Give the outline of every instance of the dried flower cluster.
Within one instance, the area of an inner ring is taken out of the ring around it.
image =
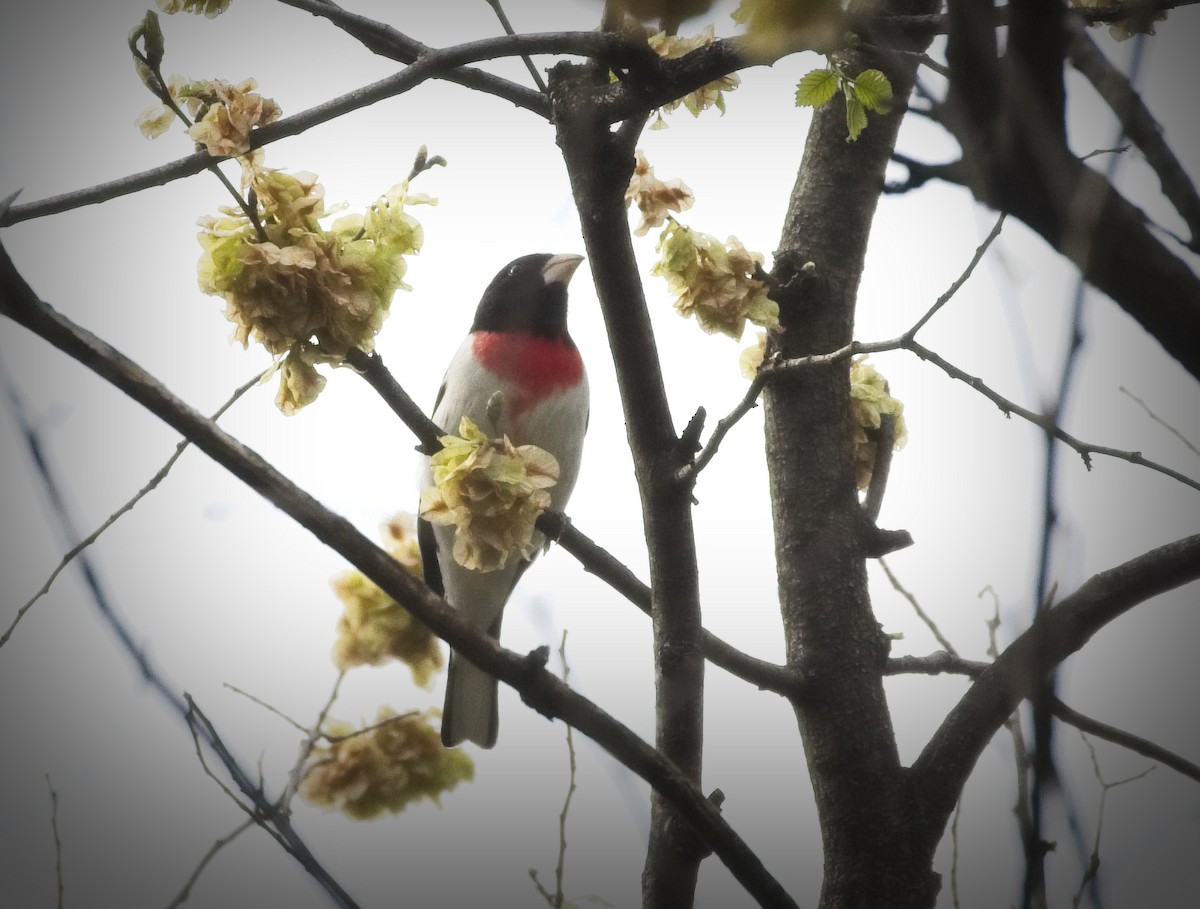
[[[542,535],[534,530],[535,520],[552,502],[546,490],[557,482],[560,467],[553,455],[533,445],[514,447],[508,438],[491,439],[468,418],[462,417],[458,434],[440,437],[444,448],[430,459],[434,484],[421,492],[421,516],[435,524],[453,525],[456,529],[452,554],[457,563],[471,570],[488,571],[503,568],[510,557],[530,558],[543,543]]]
[[[438,638],[406,609],[358,571],[350,571],[335,578],[332,583],[333,590],[343,603],[344,611],[337,624],[338,636],[333,649],[333,659],[338,668],[344,670],[363,665],[379,665],[393,659],[403,662],[410,668],[415,685],[428,688],[435,673],[445,664]],[[412,516],[399,513],[383,526],[384,547],[411,575],[422,577],[422,566]]]
[[[180,86],[174,94],[177,100],[182,101],[195,121],[188,131],[190,137],[214,156],[233,156],[245,154],[250,148],[250,135],[253,130],[276,120],[282,114],[278,103],[254,91],[258,84],[252,79],[247,79],[235,85],[222,80],[193,81]]]
[[[455,788],[459,782],[473,780],[475,764],[462,748],[447,749],[440,742],[440,733],[428,722],[434,711],[398,715],[390,708],[382,707],[375,725],[356,732],[347,724],[330,721],[324,733],[328,744],[314,749],[298,793],[309,802],[325,808],[337,808],[353,819],[372,819],[386,812],[398,813],[412,802],[427,798],[439,805],[442,794]]]
[[[250,137],[255,129],[279,119],[282,111],[276,102],[255,92],[258,84],[251,78],[235,84],[222,80],[189,80],[177,73],[167,79],[165,88],[176,105],[186,110],[195,122],[187,130],[189,136],[212,156],[221,157],[244,155],[250,150]],[[135,122],[146,138],[156,138],[166,132],[175,118],[175,111],[165,102],[143,110]],[[150,73],[146,84],[156,86],[156,92],[161,91],[157,77]]]
[[[854,457],[857,485],[860,490],[868,489],[877,458],[878,438],[882,415],[889,414],[894,417],[894,450],[902,449],[907,440],[907,430],[903,414],[903,403],[890,395],[887,381],[874,367],[866,362],[867,356],[854,358],[850,370],[851,409],[853,424]]]
[[[679,179],[664,181],[657,178],[642,151],[637,149],[635,170],[625,194],[626,208],[635,203],[641,213],[641,221],[634,231],[635,235],[644,236],[650,228],[662,226],[670,211],[681,212],[690,209],[695,200],[689,187]]]
[[[155,0],[156,4],[161,11],[168,14],[174,14],[180,12],[186,12],[196,14],[201,14],[209,18],[214,18],[224,12],[230,7],[231,0]]]
[[[692,230],[671,219],[662,233],[658,245],[660,257],[652,272],[667,279],[670,291],[677,296],[674,306],[682,316],[694,315],[702,329],[710,333],[720,332],[739,340],[748,321],[770,330],[778,330],[778,305],[767,297],[767,285],[755,276],[763,260],[760,254],[749,252],[733,235],[723,244],[714,236]]]
[[[363,215],[343,215],[327,229],[319,222],[330,213],[324,205],[324,189],[312,173],[288,174],[261,166],[258,155],[243,160],[243,185],[255,200],[259,226],[237,208],[223,208],[221,217],[202,217],[198,238],[203,249],[198,268],[201,290],[225,298],[227,318],[235,324],[234,339],[247,346],[252,338],[278,359],[282,375],[276,403],[288,415],[314,400],[325,382],[314,368],[320,363],[339,363],[351,347],[371,351],[397,288],[410,289],[402,282],[406,269],[404,256],[418,253],[423,241],[422,227],[405,209],[407,205],[434,202],[426,196],[408,194],[408,183],[396,184]]]
[[[725,109],[724,92],[735,90],[740,84],[740,77],[735,73],[729,73],[704,85],[690,93],[663,105],[656,121],[650,129],[667,128],[661,114],[670,112],[682,105],[694,116],[711,107],[715,107],[724,114]],[[661,31],[649,36],[648,44],[663,59],[673,59],[681,57],[700,47],[710,44],[715,40],[713,26],[709,25],[694,36],[687,38],[667,34]]]

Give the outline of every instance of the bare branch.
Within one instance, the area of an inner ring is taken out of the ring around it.
[[[1156,414],[1146,403],[1146,402],[1123,386],[1120,386],[1118,390],[1140,405],[1150,419],[1164,427],[1185,445],[1193,454],[1200,456],[1200,449],[1176,428]]]
[[[286,806],[281,803],[272,803],[267,797],[260,784],[256,785],[245,776],[235,758],[224,743],[213,725],[196,704],[191,695],[185,693],[184,697],[187,707],[186,719],[192,733],[197,756],[205,772],[248,817],[270,835],[314,877],[337,903],[345,909],[358,909],[358,905],[353,899],[316,859],[295,833]],[[201,738],[207,743],[229,773],[240,791],[250,802],[244,802],[212,771],[203,755]]]
[[[939,651],[926,656],[902,656],[889,658],[884,669],[884,675],[917,674],[931,675],[948,674],[964,675],[973,678],[981,674],[991,663],[968,660],[945,651]]]
[[[1144,457],[1140,452],[1123,450],[1093,444],[1082,441],[1053,423],[1052,419],[1020,406],[998,394],[977,377],[968,374],[918,342],[913,340],[902,345],[922,359],[935,365],[953,378],[963,382],[988,398],[1007,416],[1015,414],[1035,425],[1076,451],[1090,471],[1092,465],[1091,456],[1097,454],[1125,461],[1154,470],[1200,492],[1200,481]]]
[[[1162,746],[1136,735],[1082,714],[1075,710],[1056,698],[1052,703],[1052,710],[1056,718],[1084,732],[1126,748],[1144,757],[1162,764],[1197,782],[1200,782],[1200,765],[1186,759]]]
[[[486,0],[492,8],[506,34],[511,36],[516,34],[499,0]],[[535,84],[544,96],[547,92],[546,83],[528,55],[521,56]]]
[[[345,10],[329,0],[280,0],[285,4],[327,19],[376,54],[410,65],[435,50],[385,24]],[[441,77],[445,80],[495,96],[544,117],[548,117],[549,109],[548,102],[542,95],[510,81],[478,69],[464,66]]]
[[[53,786],[49,773],[45,773],[45,778],[51,801],[51,816],[50,820],[55,849],[55,866],[57,890],[57,909],[64,909],[64,882],[62,868],[62,845],[58,828],[58,794]]]
[[[254,695],[226,681],[224,687],[260,706],[282,719],[299,731],[307,735],[311,731],[306,727],[274,706]]]
[[[90,534],[73,547],[65,554],[39,590],[23,604],[5,632],[0,637],[0,647],[7,643],[20,621],[36,602],[47,593],[61,572],[81,553],[95,542],[109,527],[135,507],[140,501],[160,484],[189,445],[189,440],[185,438],[178,444],[174,453],[148,483]],[[259,374],[237,388],[231,396],[213,415],[211,419],[216,421],[245,393],[261,381],[263,374]],[[5,387],[19,421],[24,424],[23,409],[16,397],[15,388],[6,374],[0,369],[0,381]],[[23,430],[29,438],[29,426],[23,426]]]
[[[1000,234],[1007,216],[1005,213],[1001,213],[986,238],[979,244],[966,268],[942,295],[935,302],[930,308],[906,333],[904,337],[911,339],[959,290],[971,276],[987,251]]]
[[[1031,695],[1044,675],[1081,647],[1103,626],[1139,603],[1200,577],[1200,534],[1154,549],[1121,565],[1095,575],[1059,604],[1043,612],[1028,630],[1018,637],[979,677],[939,727],[913,765],[910,777],[911,792],[924,806],[917,814],[926,829],[914,833],[937,841],[976,759],[992,736],[1025,698]]]
[[[347,113],[404,93],[431,79],[442,77],[467,63],[529,53],[579,54],[624,60],[630,49],[628,44],[613,36],[585,33],[553,33],[512,37],[502,36],[431,51],[413,62],[401,72],[255,130],[249,138],[251,149],[260,148],[285,137],[294,136]],[[215,162],[226,160],[200,152],[159,167],[96,186],[30,203],[12,206],[0,216],[1,227],[98,203],[187,177],[206,169]]]
[[[255,824],[254,818],[247,818],[236,827],[223,837],[217,838],[202,857],[174,899],[167,905],[165,909],[177,909],[189,899],[192,890],[200,876],[218,852]]]
[[[880,557],[878,561],[893,588],[908,601],[919,618],[929,629],[943,649],[953,657],[958,657],[959,653],[953,645],[942,633],[939,627],[924,610],[916,598],[898,579],[884,559]]]
[[[1194,251],[1200,251],[1200,195],[1181,163],[1167,143],[1161,128],[1128,78],[1112,64],[1087,32],[1081,20],[1068,17],[1069,42],[1068,51],[1072,65],[1088,79],[1119,120],[1123,134],[1141,150],[1147,162],[1158,176],[1163,193],[1185,222],[1190,233],[1189,247]]]
[[[1082,731],[1079,735],[1088,749],[1096,779],[1101,787],[1101,792],[1092,851],[1084,874],[1072,902],[1073,909],[1078,909],[1085,891],[1090,886],[1094,887],[1100,867],[1100,848],[1108,794],[1112,789],[1144,778],[1156,768],[1154,764],[1137,774],[1120,780],[1110,782],[1105,780],[1101,771],[1097,754],[1094,746]]]

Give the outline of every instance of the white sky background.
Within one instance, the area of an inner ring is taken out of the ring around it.
[[[189,735],[141,680],[69,570],[0,652],[0,905],[52,905],[56,895],[47,772],[56,786],[68,904],[166,906],[207,848],[242,818],[197,765]],[[327,587],[344,562],[200,454],[188,452],[165,482],[91,550],[113,602],[174,688],[191,692],[248,767],[259,761],[273,793],[296,756],[297,733],[222,685],[229,682],[310,723],[336,677],[329,655],[340,606]],[[415,184],[441,205],[414,210],[427,232],[378,345],[401,384],[427,407],[490,276],[521,253],[582,251],[582,240],[552,129],[533,115],[453,85],[432,84],[269,147],[268,164],[318,173],[330,199],[360,210],[405,175],[420,143],[450,161]],[[889,562],[965,655],[982,659],[993,586],[1011,639],[1028,618],[1041,514],[1039,433],[906,353],[873,358],[905,403],[911,441],[896,459],[880,525],[909,528],[917,542]],[[131,197],[5,229],[4,244],[41,297],[116,346],[206,413],[268,362],[264,353],[230,345],[221,303],[195,288],[196,217],[229,203],[217,181],[203,174]],[[315,852],[362,905],[537,905],[527,868],[552,880],[567,764],[562,726],[531,713],[505,688],[498,748],[476,754],[477,782],[396,817],[361,824],[296,803],[296,824]],[[22,187],[25,202],[152,167],[191,151],[180,131],[148,143],[132,121],[152,100],[135,77],[124,42],[146,2],[42,2],[8,15],[0,36],[0,194]],[[686,179],[698,201],[683,222],[771,254],[802,150],[809,115],[790,106],[796,79],[822,61],[804,54],[746,73],[724,116],[677,113],[640,143],[660,177]],[[222,424],[369,535],[393,511],[416,507],[414,440],[361,380],[338,371],[316,405],[289,419],[273,408],[274,386],[253,390]],[[804,905],[814,904],[820,883],[819,837],[794,721],[785,703],[713,668],[708,672],[705,786],[726,792],[725,815]],[[38,426],[85,533],[127,500],[166,461],[178,439],[157,420],[26,332],[0,322],[0,357]],[[1056,383],[1075,274],[1013,220],[974,278],[922,332],[922,341],[1015,401],[1036,408]],[[290,115],[395,71],[325,22],[278,4],[241,0],[219,20],[165,16],[166,72],[238,80],[251,75]],[[1071,706],[1198,758],[1195,585],[1137,609],[1105,630],[1065,667],[1062,696]],[[698,484],[696,517],[707,628],[766,660],[782,658],[758,411],[734,430]],[[552,550],[523,580],[505,617],[504,644],[522,653],[568,630],[573,685],[650,739],[653,701],[649,621],[560,552]],[[1195,383],[1107,299],[1091,294],[1067,428],[1084,440],[1136,450],[1195,476],[1200,461],[1118,389],[1125,385],[1192,441],[1200,439]],[[856,338],[889,339],[910,326],[961,271],[995,218],[954,188],[935,186],[881,202],[862,286]],[[1066,450],[1060,460],[1064,529],[1054,567],[1063,594],[1097,571],[1196,530],[1197,493],[1156,474],[1099,457],[1090,473]],[[1109,793],[1102,850],[1107,906],[1171,904],[1170,896],[1194,890],[1200,832],[1200,791],[1168,769]],[[582,474],[568,512],[578,527],[645,576],[639,509],[602,322],[586,268],[571,285],[571,328],[589,366],[594,408]],[[566,894],[636,906],[647,825],[645,787],[580,738],[579,788],[570,818]],[[1010,744],[1003,734],[985,751],[966,794],[960,828],[960,885],[965,905],[1009,905],[1018,890]],[[737,345],[676,317],[660,279],[653,278],[654,233],[638,242],[676,425],[705,405],[711,425],[742,397]],[[6,405],[0,427],[2,624],[43,581],[65,549]],[[198,882],[189,905],[325,905],[325,898],[277,844],[255,829],[222,852]],[[1141,86],[1185,165],[1196,178],[1200,131],[1184,79],[1200,12],[1182,9],[1149,42]],[[351,6],[435,46],[497,34],[488,4],[360,3]],[[904,761],[911,761],[966,683],[921,677],[887,682]],[[367,722],[384,702],[399,709],[440,705],[442,692],[416,690],[402,667],[353,670],[332,715]],[[875,611],[901,653],[927,654],[937,644],[873,565]],[[600,4],[512,2],[506,8],[519,31],[594,27]],[[1100,789],[1076,732],[1059,736],[1086,840],[1092,837]],[[1112,146],[1114,124],[1073,76],[1073,147],[1080,153]],[[1120,186],[1161,224],[1183,230],[1135,152],[1122,163]],[[914,157],[945,161],[955,149],[936,128],[910,117],[899,146]],[[699,906],[749,903],[716,859],[703,864]],[[1061,841],[1050,871],[1060,899],[1073,893],[1080,874],[1069,832],[1051,831]],[[1101,743],[1101,769],[1109,782],[1144,770],[1150,762]],[[1123,65],[1131,50],[1095,34]],[[516,61],[491,68],[527,83]]]

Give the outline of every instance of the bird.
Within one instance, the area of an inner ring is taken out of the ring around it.
[[[457,433],[463,415],[494,438],[505,434],[514,446],[535,445],[557,458],[560,472],[556,484],[548,489],[553,510],[564,510],[578,477],[589,412],[589,394],[586,369],[567,328],[567,286],[583,259],[580,255],[539,253],[519,257],[500,270],[484,291],[467,336],[450,362],[435,403],[431,419],[446,432]],[[426,583],[478,628],[499,639],[503,608],[532,558],[511,557],[501,569],[483,572],[462,567],[452,557],[455,527],[418,520],[418,538]],[[486,749],[495,746],[498,734],[497,680],[451,650],[441,728],[442,743],[449,748],[468,740]],[[421,479],[422,488],[432,485],[432,474],[426,458]]]

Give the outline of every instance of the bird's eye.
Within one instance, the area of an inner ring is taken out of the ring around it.
[[[514,276],[519,268],[515,265],[508,270],[507,275],[510,276]]]

